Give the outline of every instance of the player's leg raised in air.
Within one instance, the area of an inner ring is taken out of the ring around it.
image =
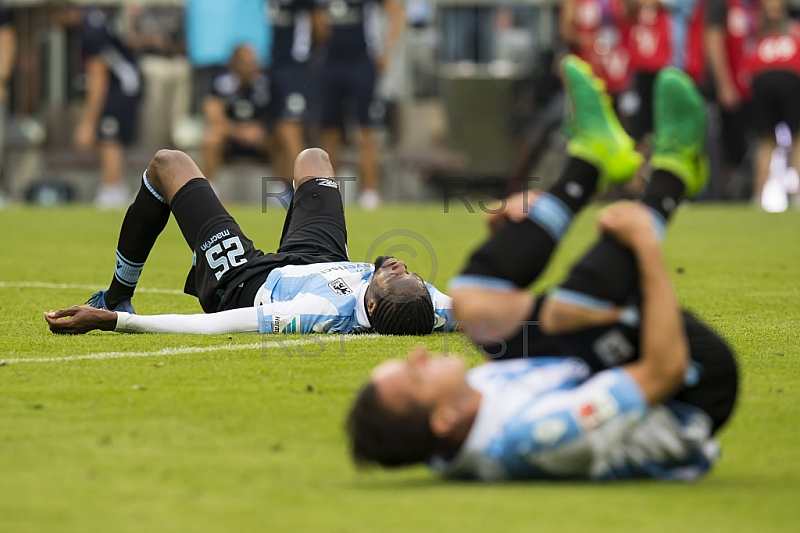
[[[569,355],[580,352],[596,371],[638,358],[639,333],[638,280],[637,264],[630,250],[606,234],[576,264],[560,287],[548,294],[535,299],[525,288],[541,273],[574,214],[586,203],[603,176],[615,176],[617,182],[624,181],[624,173],[615,174],[604,155],[617,151],[614,162],[625,161],[628,142],[611,134],[599,135],[600,131],[616,131],[618,126],[599,81],[593,77],[585,64],[570,56],[562,65],[573,108],[567,130],[570,136],[568,167],[553,189],[539,197],[531,196],[525,215],[521,217],[519,196],[507,209],[506,221],[472,256],[464,272],[450,283],[456,317],[490,358],[506,358]],[[704,143],[706,120],[703,101],[690,79],[677,69],[664,69],[656,80],[654,101],[656,132],[651,179],[641,201],[649,208],[655,228],[661,235],[680,201],[697,193],[708,179]],[[724,423],[733,408],[737,387],[737,373],[733,354],[722,340],[698,320],[684,311],[684,322],[697,372],[692,378],[696,387],[684,391],[684,399],[709,411],[717,428]]]

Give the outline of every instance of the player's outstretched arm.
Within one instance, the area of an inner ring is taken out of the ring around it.
[[[610,207],[600,214],[599,223],[601,230],[610,234],[633,251],[639,268],[642,297],[641,359],[623,367],[638,384],[645,398],[651,405],[659,403],[670,397],[681,384],[685,375],[689,359],[689,349],[678,302],[670,281],[661,246],[650,214],[643,204],[632,202],[621,202]]]
[[[259,318],[258,309],[254,307],[236,309],[209,314],[198,314],[184,315],[176,314],[154,315],[137,315],[121,312],[113,312],[86,306],[76,306],[71,308],[44,314],[52,332],[60,334],[83,334],[93,330],[112,331],[127,333],[165,333],[188,334],[254,333],[259,331]]]

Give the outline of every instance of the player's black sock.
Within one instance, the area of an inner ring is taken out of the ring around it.
[[[560,178],[547,192],[560,200],[574,213],[585,207],[596,191],[599,173],[597,168],[584,160],[572,157],[567,160],[567,165]]]
[[[646,205],[655,211],[666,221],[668,221],[682,199],[685,191],[685,186],[683,182],[673,174],[663,170],[655,170],[652,174],[649,182],[641,201]]]
[[[556,245],[568,228],[575,213],[587,203],[596,190],[598,175],[597,169],[585,161],[574,158],[570,158],[560,180],[531,207],[527,220],[517,223],[509,223],[493,233],[471,256],[461,276],[477,276],[481,278],[494,278],[510,282],[519,287],[525,287],[537,278],[545,268]]]
[[[114,276],[105,297],[106,305],[110,308],[127,299],[132,297],[145,262],[157,238],[168,222],[170,210],[166,201],[151,188],[144,173],[142,184],[134,201],[128,209],[122,224],[117,247]]]
[[[638,271],[633,253],[626,247],[620,244],[612,237],[604,235],[594,247],[574,266],[565,282],[561,286],[563,296],[565,290],[620,305],[638,290]],[[662,170],[655,170],[651,176],[650,181],[641,201],[651,209],[657,230],[663,235],[666,225],[683,197],[685,187],[682,181],[672,174]]]

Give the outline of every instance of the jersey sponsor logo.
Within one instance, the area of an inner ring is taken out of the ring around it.
[[[300,332],[300,315],[275,315],[273,318],[273,333],[278,334],[292,334]]]
[[[593,344],[593,348],[599,359],[608,367],[616,366],[630,360],[633,356],[635,352],[635,348],[627,338],[618,330],[613,330],[599,337]]]
[[[579,406],[576,412],[576,417],[579,424],[587,431],[594,430],[618,414],[619,408],[615,399],[608,392],[603,393]]]
[[[765,63],[771,63],[779,61],[787,61],[792,59],[797,53],[797,46],[795,40],[791,37],[786,35],[777,37],[764,39],[758,46],[757,53],[760,60]]]
[[[349,286],[342,278],[338,278],[328,283],[329,288],[335,293],[339,296],[347,296],[353,294],[353,290]]]

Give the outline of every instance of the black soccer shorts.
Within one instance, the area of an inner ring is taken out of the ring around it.
[[[540,296],[537,300],[533,313],[527,323],[517,335],[503,343],[481,345],[488,358],[497,359],[511,359],[527,357],[576,357],[582,359],[596,372],[610,367],[623,365],[639,358],[640,328],[617,323],[585,329],[561,335],[544,335],[538,327],[538,316],[546,296]],[[686,385],[674,398],[700,408],[712,418],[714,431],[718,430],[728,419],[735,405],[738,389],[738,369],[734,355],[723,339],[690,313],[683,309],[682,315],[687,335],[692,363]]]
[[[336,182],[329,178],[316,178],[303,183],[295,193],[287,213],[278,252],[266,254],[256,247],[222,205],[205,179],[196,177],[185,185],[172,198],[171,209],[187,242],[194,252],[193,262],[183,291],[198,298],[204,311],[208,313],[254,305],[255,295],[273,269],[283,266],[348,261],[346,226],[341,196]]]

